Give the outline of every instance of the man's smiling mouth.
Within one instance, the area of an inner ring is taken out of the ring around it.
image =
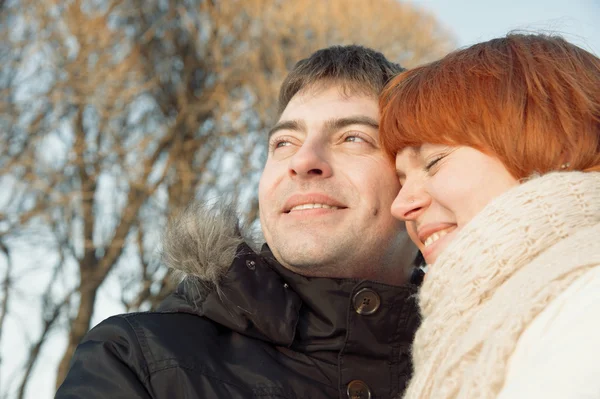
[[[326,204],[316,203],[311,203],[307,204],[303,204],[295,206],[287,212],[291,212],[310,209],[320,209],[320,208],[336,210],[340,208],[336,206],[331,206]]]

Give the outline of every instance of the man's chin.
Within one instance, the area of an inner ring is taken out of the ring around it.
[[[331,251],[321,247],[317,247],[313,245],[312,247],[307,247],[286,248],[279,253],[280,263],[287,268],[300,274],[313,276],[320,275],[326,270],[323,269],[331,269],[334,264],[336,263]]]
[[[282,251],[281,257],[285,263],[291,265],[295,267],[309,267],[313,265],[323,264],[327,259],[326,254],[315,248],[309,250],[299,249],[289,249]]]

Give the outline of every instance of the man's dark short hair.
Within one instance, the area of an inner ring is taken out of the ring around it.
[[[393,77],[404,70],[400,65],[387,60],[383,54],[372,49],[356,45],[340,46],[338,45],[319,50],[307,58],[297,62],[282,84],[279,95],[278,110],[279,117],[294,95],[316,83],[335,84],[341,84],[345,90],[356,90],[378,96],[387,82]]]

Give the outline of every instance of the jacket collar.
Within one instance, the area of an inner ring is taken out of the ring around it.
[[[288,270],[277,262],[266,245],[258,255],[245,244],[241,244],[230,268],[217,288],[208,286],[198,279],[186,279],[180,284],[174,297],[169,299],[161,306],[161,310],[182,311],[206,317],[216,323],[241,334],[315,356],[334,363],[340,351],[357,355],[386,358],[394,347],[410,345],[420,321],[415,298],[422,272],[415,272],[414,281],[398,287],[365,280],[305,277]],[[363,289],[371,290],[379,296],[381,304],[376,314],[360,317],[357,313],[354,302],[356,294]],[[353,329],[356,335],[350,334]]]
[[[295,341],[291,343],[294,348],[306,352],[335,351],[341,350],[343,345],[348,345],[348,329],[352,327],[349,323],[351,316],[357,314],[354,302],[355,297],[358,292],[365,289],[371,290],[377,294],[381,302],[379,309],[372,315],[365,316],[373,328],[377,326],[388,333],[371,331],[380,335],[377,342],[369,341],[365,347],[358,345],[355,349],[363,355],[385,354],[389,352],[389,346],[400,341],[411,342],[418,323],[417,312],[415,296],[419,287],[412,282],[398,287],[365,280],[306,277],[290,271],[278,263],[265,243],[261,252],[264,258],[302,302],[296,325]],[[422,274],[419,268],[412,277],[417,280]]]
[[[190,208],[171,225],[165,236],[165,261],[172,267],[183,273],[184,277],[175,294],[160,306],[159,310],[188,312],[209,318],[214,322],[241,334],[299,351],[330,358],[342,350],[349,353],[387,358],[392,347],[410,345],[419,322],[415,295],[423,276],[419,268],[413,276],[413,281],[402,286],[394,286],[363,280],[305,277],[288,270],[277,262],[266,244],[260,251],[253,251],[240,234],[234,214],[227,210],[214,211],[199,205]],[[381,302],[378,311],[369,315],[358,315],[354,303],[357,293],[365,289],[375,293]]]

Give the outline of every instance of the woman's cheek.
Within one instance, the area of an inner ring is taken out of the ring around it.
[[[407,221],[406,223],[405,221],[406,227],[406,229],[410,238],[420,250],[423,248],[423,244],[420,241],[417,234],[415,223],[411,221]]]

